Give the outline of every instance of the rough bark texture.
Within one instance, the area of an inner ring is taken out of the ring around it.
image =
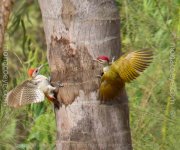
[[[13,0],[0,0],[0,79],[2,79],[2,70],[3,54],[3,46],[5,33],[6,27],[8,23],[9,16],[11,11],[12,3],[13,5]]]
[[[2,56],[3,50],[4,35],[5,31],[8,21],[11,9],[13,3],[12,0],[0,0],[0,57]]]
[[[51,1],[47,0],[39,0],[44,26],[48,51],[48,59],[52,74],[52,81],[60,81],[64,83],[65,87],[60,89],[58,95],[58,100],[63,103],[60,110],[56,110],[57,128],[57,140],[56,145],[58,150],[131,150],[131,138],[129,124],[129,114],[127,97],[125,91],[121,91],[120,96],[115,100],[109,103],[105,103],[101,104],[97,97],[97,93],[99,81],[96,77],[102,66],[100,66],[93,61],[93,59],[100,55],[106,55],[111,57],[120,55],[120,41],[119,14],[114,1],[110,0],[55,0]]]

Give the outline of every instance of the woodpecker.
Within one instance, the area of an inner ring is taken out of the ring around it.
[[[126,82],[129,82],[137,78],[140,74],[142,72],[147,68],[152,61],[153,57],[153,55],[152,51],[148,50],[138,50],[140,51],[131,52],[123,55],[115,61],[110,62],[109,58],[106,56],[100,56],[96,59],[95,60],[100,63],[103,64],[103,72],[101,76],[100,75],[101,78],[99,92],[100,100],[104,101],[113,99],[114,98],[115,98],[125,85]]]
[[[41,67],[36,68],[32,68],[28,70],[28,74],[30,77],[30,79],[24,81],[24,82],[17,86],[9,92],[8,93],[5,101],[7,104],[8,105],[12,107],[19,107],[28,104],[34,103],[38,103],[44,101],[45,97],[46,96],[48,100],[49,100],[54,103],[55,108],[59,108],[59,104],[60,105],[55,96],[55,92],[57,92],[57,87],[51,85],[50,81],[51,80],[46,77],[40,74],[39,73],[43,65],[39,66]],[[59,87],[63,85],[58,85]]]

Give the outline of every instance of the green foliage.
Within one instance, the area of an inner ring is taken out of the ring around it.
[[[54,116],[50,113],[44,113],[42,114],[34,120],[35,124],[31,127],[30,132],[28,136],[28,139],[25,140],[25,143],[19,145],[18,148],[34,149],[38,149],[42,150],[47,149],[53,149],[54,147],[54,143],[56,138],[55,129],[55,121]]]
[[[1,110],[0,118],[1,122],[0,123],[0,149],[13,149],[13,145],[15,141],[14,136],[15,136],[16,124],[16,120],[13,116],[12,114],[5,114],[8,113],[6,112],[11,113],[6,110],[6,109],[2,112]],[[9,118],[6,118],[7,115]],[[13,118],[10,118],[11,116]]]
[[[130,122],[134,149],[137,150],[165,149],[172,150],[178,149],[180,145],[177,139],[180,138],[178,130],[180,123],[178,117],[180,113],[178,101],[179,102],[178,84],[180,83],[180,79],[178,79],[178,74],[180,74],[178,67],[180,65],[179,61],[180,57],[180,44],[178,40],[180,31],[180,20],[179,1],[173,1],[141,0],[134,1],[126,0],[121,1],[117,0],[121,15],[121,26],[122,48],[123,51],[132,50],[136,50],[144,48],[148,48],[153,50],[155,56],[152,65],[136,80],[126,86],[129,98],[130,108]],[[173,86],[170,79],[174,74],[175,76]],[[175,72],[172,71],[171,60],[175,64],[174,68]],[[170,93],[170,89],[173,89],[174,99]],[[172,54],[174,51],[176,59],[172,59]]]
[[[180,93],[178,93],[180,85],[180,73],[179,69],[180,61],[180,45],[179,41],[180,29],[180,4],[179,0],[164,0],[160,1],[154,0],[116,0],[120,11],[121,23],[122,51],[138,50],[144,48],[149,48],[153,50],[155,55],[153,63],[139,78],[126,86],[129,97],[130,115],[130,120],[132,135],[133,146],[135,150],[154,150],[159,149],[178,150],[180,146],[178,140],[180,137],[180,120],[178,116],[180,115]],[[9,49],[9,89],[20,83],[27,78],[26,70],[30,67],[34,67],[47,62],[46,57],[46,48],[40,11],[38,6],[37,1],[29,1],[23,0],[21,1],[16,1],[10,20],[7,33],[5,46]],[[54,115],[50,102],[44,102],[40,104],[24,107],[18,110],[8,108],[1,105],[0,114],[0,149],[54,149],[56,137]],[[43,74],[48,75],[49,69],[47,64],[42,71]],[[171,69],[171,59],[175,64],[175,73]],[[174,97],[174,103],[170,94],[170,89],[173,89]],[[175,51],[176,60],[172,59],[172,51]],[[175,76],[173,85],[169,77]],[[0,97],[2,103],[2,94]]]
[[[6,36],[6,41],[5,46],[8,51],[8,66],[9,80],[8,89],[11,89],[18,84],[19,84],[24,80],[28,78],[27,73],[28,68],[40,66],[41,64],[45,64],[42,70],[42,74],[49,75],[49,68],[47,64],[46,51],[44,51],[46,48],[42,22],[41,17],[40,11],[38,5],[36,1],[28,1],[24,0],[22,1],[16,1],[13,11],[11,15]],[[53,108],[49,102],[44,102],[37,105],[31,105],[23,107],[19,109],[8,108],[3,106],[1,107],[0,120],[0,149],[54,149],[56,135],[55,128],[55,122]],[[3,98],[1,97],[1,103]],[[1,105],[5,105],[2,102]]]

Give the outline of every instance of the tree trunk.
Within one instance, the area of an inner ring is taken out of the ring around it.
[[[48,52],[48,60],[51,70],[51,76],[53,81],[60,81],[64,84],[63,88],[59,89],[58,95],[58,99],[62,104],[61,108],[54,113],[56,113],[57,129],[57,140],[56,145],[58,150],[132,150],[129,122],[129,114],[127,97],[125,91],[126,90],[120,92],[120,96],[115,100],[109,103],[101,103],[98,99],[98,90],[99,82],[96,76],[100,71],[102,67],[92,60],[100,55],[106,55],[112,58],[114,56],[118,57],[120,54],[120,24],[119,13],[114,1],[110,0],[55,0],[51,1],[47,0],[39,0],[43,20]]]
[[[2,79],[2,69],[3,53],[3,48],[4,38],[6,27],[8,23],[9,17],[11,11],[12,3],[13,5],[13,0],[0,0],[0,79]]]
[[[12,0],[0,0],[0,56],[2,56],[3,51],[3,47],[4,35],[6,27],[8,22],[9,16],[11,10],[12,4],[13,3]]]

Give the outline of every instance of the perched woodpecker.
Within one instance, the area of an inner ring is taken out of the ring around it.
[[[140,74],[142,72],[147,68],[152,61],[153,57],[153,55],[152,51],[148,50],[141,50],[139,51],[131,52],[123,55],[115,61],[110,62],[109,58],[106,56],[100,56],[95,60],[104,65],[103,68],[103,72],[101,76],[101,81],[100,85],[99,92],[100,99],[104,101],[114,99],[112,98],[116,97],[121,90],[125,85],[126,82],[129,82],[137,78]]]
[[[31,78],[25,81],[21,84],[17,86],[8,93],[5,100],[7,104],[8,105],[12,107],[17,107],[28,104],[42,102],[40,101],[44,101],[46,95],[47,99],[54,103],[55,108],[59,108],[59,103],[56,99],[55,96],[55,92],[57,92],[57,87],[52,86],[49,79],[48,78],[44,76],[39,74],[40,71],[43,66],[42,64],[40,67],[34,69],[32,68],[28,70],[28,73],[30,77]],[[61,84],[60,86],[62,86]]]

